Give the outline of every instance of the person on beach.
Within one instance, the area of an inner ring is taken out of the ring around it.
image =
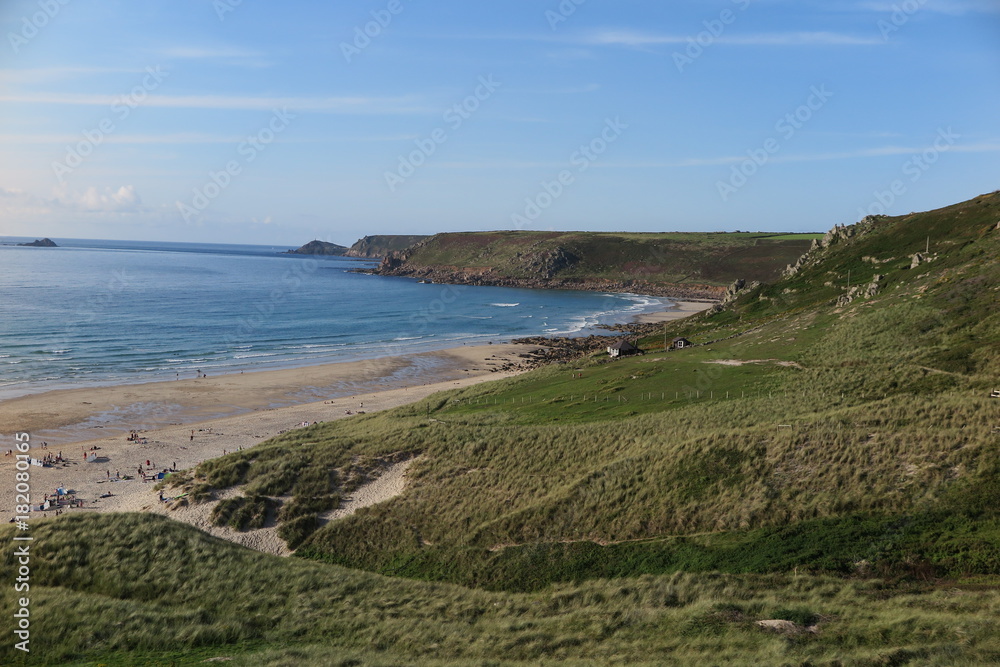
[[[192,430],[191,433],[190,437],[190,441],[193,442],[194,436],[194,430]]]

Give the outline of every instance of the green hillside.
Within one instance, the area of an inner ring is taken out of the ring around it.
[[[38,567],[41,605],[71,611],[65,631],[38,625],[54,656],[113,664],[190,649],[198,659],[233,655],[233,664],[585,664],[976,665],[1000,662],[1000,399],[990,397],[1000,381],[1000,192],[946,208],[897,218],[872,218],[817,239],[816,247],[770,284],[749,286],[733,300],[701,315],[650,330],[638,342],[647,354],[612,361],[603,353],[507,379],[440,394],[415,405],[291,431],[257,447],[207,462],[178,482],[198,498],[240,485],[249,503],[272,503],[296,557],[283,561],[244,551],[156,517],[71,517],[36,529],[49,566]],[[316,519],[376,467],[415,456],[404,494],[321,527]],[[794,621],[787,635],[760,628],[757,620]],[[663,343],[682,335],[696,346],[667,352]],[[93,635],[93,618],[118,618]],[[9,553],[0,562],[4,577],[15,567]]]
[[[795,261],[819,235],[801,234],[727,233],[611,233],[501,231],[439,234],[384,262],[379,272],[384,275],[401,275],[435,279],[442,282],[475,282],[502,284],[506,281],[536,281],[525,286],[551,287],[608,283],[637,283],[655,286],[693,286],[722,288],[737,279],[768,281],[776,279],[787,264]]]

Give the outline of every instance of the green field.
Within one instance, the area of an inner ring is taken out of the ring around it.
[[[611,361],[603,352],[512,378],[440,394],[410,406],[289,432],[257,447],[205,463],[176,481],[196,498],[241,485],[245,498],[219,510],[220,523],[249,524],[271,503],[296,557],[282,560],[243,550],[162,518],[136,515],[71,517],[37,527],[38,651],[29,664],[188,664],[221,655],[247,665],[373,664],[976,665],[1000,663],[1000,401],[989,394],[1000,387],[1000,196],[996,193],[938,211],[871,221],[810,254],[796,274],[746,292],[726,308],[667,325],[638,341],[645,355]],[[323,526],[316,519],[383,463],[415,456],[403,495]],[[757,620],[794,621],[792,635],[761,629]],[[685,335],[696,347],[664,352],[663,340]],[[29,665],[5,645],[0,662]],[[10,577],[14,558],[6,552],[0,568]],[[929,261],[912,261],[930,245]],[[14,602],[5,591],[3,614]]]

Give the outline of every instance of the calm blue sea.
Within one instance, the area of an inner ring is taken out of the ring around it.
[[[26,248],[0,244],[0,400],[54,388],[192,378],[199,370],[210,375],[379,357],[536,335],[584,335],[597,324],[627,321],[637,313],[662,308],[661,299],[620,294],[418,284],[414,280],[353,274],[347,270],[372,265],[369,261],[282,256],[287,247],[53,239],[60,248]],[[0,243],[9,244],[33,239],[0,237]]]

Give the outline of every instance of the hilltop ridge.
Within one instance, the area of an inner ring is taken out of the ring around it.
[[[681,298],[721,298],[728,284],[738,279],[765,281],[777,278],[782,268],[803,253],[818,235],[798,234],[732,233],[628,233],[500,231],[437,234],[403,251],[389,254],[378,268],[366,272],[387,276],[402,276],[454,284],[631,292]]]

